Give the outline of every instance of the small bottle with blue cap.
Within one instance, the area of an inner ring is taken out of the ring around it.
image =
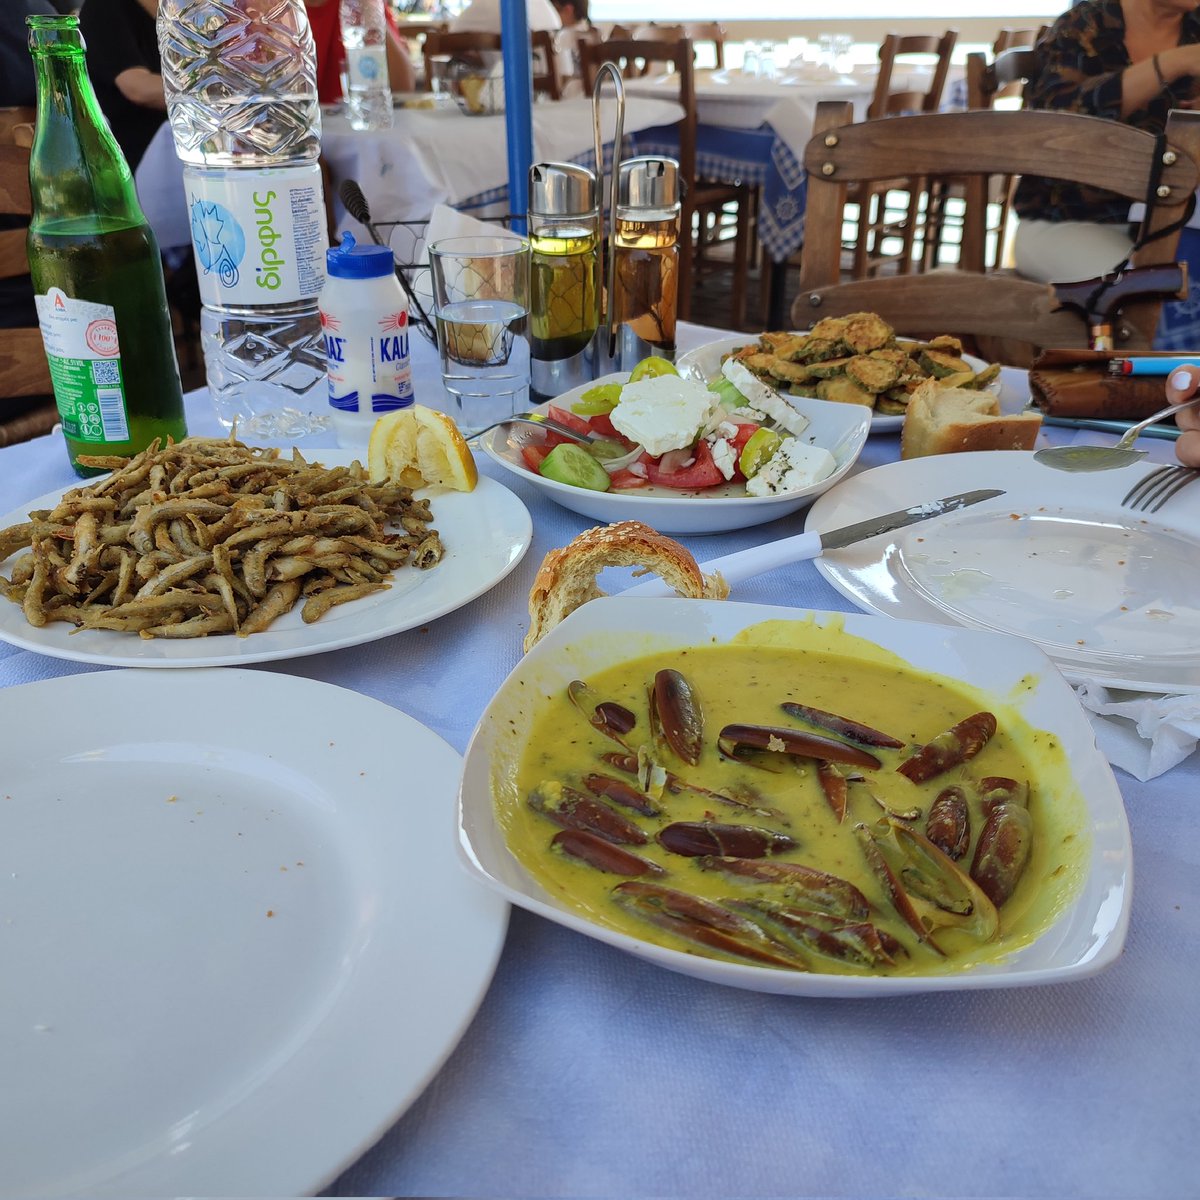
[[[318,300],[326,358],[330,409],[339,446],[354,449],[366,448],[374,423],[382,414],[411,405],[414,400],[411,377],[407,300],[395,276],[393,252],[387,246],[359,245],[351,233],[343,232],[340,245],[327,250],[327,280]]]

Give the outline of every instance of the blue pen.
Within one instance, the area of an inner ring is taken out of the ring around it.
[[[1123,358],[1111,359],[1108,364],[1108,371],[1110,375],[1125,377],[1138,376],[1167,376],[1179,367],[1191,367],[1200,368],[1200,355],[1162,355],[1153,357]]]

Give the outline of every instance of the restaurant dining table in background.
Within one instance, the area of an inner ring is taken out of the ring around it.
[[[322,119],[322,154],[333,176],[334,195],[328,197],[339,225],[368,240],[358,223],[348,219],[335,188],[349,178],[360,184],[376,224],[426,222],[437,204],[446,204],[482,217],[504,216],[513,211],[508,196],[504,115],[468,116],[451,103],[433,107],[396,106],[392,130],[372,132],[354,131],[339,105],[324,111]],[[169,125],[163,124],[139,165],[136,178],[140,201],[162,247],[189,245],[190,238],[181,167],[174,151]],[[577,98],[532,105],[534,152],[538,161],[590,161],[595,158],[591,99]],[[629,99],[624,124],[626,134],[679,119],[681,106],[664,97]],[[602,135],[611,139],[615,109],[610,99],[604,101],[601,114]],[[518,211],[524,212],[526,197],[520,197]],[[432,98],[425,94],[420,103],[429,104]]]
[[[1194,1153],[1200,1125],[1192,1094],[1200,1063],[1195,986],[1200,967],[1200,757],[1194,756],[1148,784],[1117,772],[1132,828],[1135,863],[1132,923],[1123,957],[1095,978],[1058,986],[937,993],[882,1000],[798,999],[733,990],[669,972],[521,910],[513,910],[499,969],[472,1026],[422,1096],[383,1135],[320,1191],[337,1196],[731,1196],[1181,1197],[1197,1195]],[[518,493],[534,517],[533,544],[520,566],[484,597],[430,624],[371,644],[254,668],[331,682],[375,698],[421,721],[461,752],[490,697],[522,653],[528,590],[542,557],[589,525],[480,456],[480,470]],[[56,434],[0,451],[0,512],[73,481],[60,437]],[[851,608],[809,561],[739,584],[734,600],[842,611]],[[0,687],[96,670],[0,644]],[[740,532],[682,539],[701,560],[802,531],[804,514]],[[420,401],[438,404],[437,355],[414,335],[415,384]],[[205,392],[188,396],[188,423],[196,435],[219,432]],[[859,469],[897,459],[898,436],[870,437]],[[679,335],[684,351],[721,335],[685,324]],[[419,1036],[419,1031],[382,1025],[371,1034],[380,1041]],[[313,1097],[313,1121],[339,1097]],[[1151,455],[1169,462],[1171,443],[1154,442]]]

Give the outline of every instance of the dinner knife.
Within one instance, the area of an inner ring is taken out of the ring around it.
[[[700,570],[706,574],[719,572],[730,585],[788,564],[818,557],[826,551],[852,545],[872,537],[924,522],[946,513],[956,511],[1006,494],[1002,489],[980,489],[918,504],[826,532],[811,531],[726,555],[700,564]],[[676,595],[673,589],[658,577],[624,590],[618,595],[644,597]]]

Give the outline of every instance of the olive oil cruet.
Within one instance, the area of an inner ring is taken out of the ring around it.
[[[555,162],[535,164],[530,168],[528,221],[531,262],[530,330],[531,336],[531,398],[538,404],[594,378],[593,341],[600,318],[600,222],[597,177],[583,166]]]

